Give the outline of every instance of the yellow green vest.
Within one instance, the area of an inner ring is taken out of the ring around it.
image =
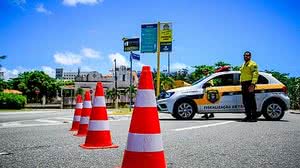
[[[251,61],[246,62],[242,65],[240,69],[241,73],[240,80],[241,82],[246,81],[251,81],[252,84],[256,84],[258,79],[259,74],[258,73],[258,67],[256,63],[254,61],[250,60]]]

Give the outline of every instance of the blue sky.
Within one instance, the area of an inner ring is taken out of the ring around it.
[[[171,64],[172,70],[203,64],[212,64],[218,61],[224,61],[234,65],[239,65],[243,62],[242,55],[245,50],[250,50],[253,54],[253,59],[258,63],[260,70],[276,70],[281,72],[290,73],[290,76],[300,76],[299,54],[300,44],[300,2],[289,0],[172,0],[151,0],[146,1],[138,0],[55,0],[0,0],[0,55],[8,55],[7,59],[1,63],[6,74],[6,78],[13,77],[20,72],[36,69],[45,71],[53,76],[55,68],[62,67],[69,71],[76,71],[79,66],[83,70],[96,70],[106,75],[112,67],[112,59],[117,58],[119,64],[128,64],[129,54],[123,52],[122,37],[140,37],[142,23],[151,23],[169,21],[173,23],[173,51],[171,55]],[[156,69],[156,54],[141,54],[141,62],[134,62],[134,69],[140,70],[142,65],[150,65]],[[167,69],[167,53],[161,53],[161,69]]]

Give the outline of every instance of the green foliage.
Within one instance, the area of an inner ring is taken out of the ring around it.
[[[265,72],[269,73],[285,85],[287,86],[288,91],[288,95],[291,101],[291,108],[294,109],[299,109],[300,107],[300,77],[289,77],[289,74],[287,73],[282,73],[272,70],[270,71],[266,70]]]
[[[74,95],[78,95],[78,94],[82,96],[83,96],[84,92],[85,91],[81,88],[79,88],[76,90],[76,94]]]
[[[26,102],[26,97],[21,95],[12,94],[6,93],[1,93],[0,91],[0,108],[3,109],[20,109],[24,107]]]
[[[19,74],[17,78],[12,79],[8,81],[9,85],[12,89],[19,90],[24,93],[23,94],[27,96],[29,102],[33,102],[36,98],[39,99],[43,96],[45,96],[49,98],[55,97],[56,95],[57,90],[60,90],[60,86],[64,85],[66,83],[65,82],[53,79],[42,71],[31,71],[29,72],[25,72],[21,74]],[[36,94],[36,90],[40,90],[39,94]]]

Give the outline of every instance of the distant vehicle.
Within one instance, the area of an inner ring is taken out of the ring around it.
[[[227,71],[225,72],[217,72],[209,76],[199,80],[192,84],[191,86],[173,89],[161,93],[157,101],[158,108],[159,112],[171,114],[174,118],[183,120],[192,119],[196,113],[202,114],[207,113],[245,113],[242,98],[240,80],[240,71]],[[286,110],[288,110],[290,106],[290,100],[287,94],[287,87],[270,74],[262,72],[260,72],[255,91],[256,92],[257,110],[257,115],[258,117],[262,115],[268,120],[280,120],[284,115]],[[211,81],[211,80],[213,81],[213,86]]]

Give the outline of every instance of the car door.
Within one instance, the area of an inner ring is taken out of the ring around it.
[[[213,83],[213,86],[207,87],[203,89],[205,89],[203,98],[199,104],[203,104],[200,107],[200,111],[207,112],[236,112],[237,110],[236,103],[237,105],[236,98],[236,93],[240,91],[240,86],[235,81],[236,75],[232,74],[224,74],[217,76],[212,79]],[[206,82],[210,84],[210,81]],[[206,85],[204,84],[204,86],[208,86]]]
[[[259,112],[260,110],[259,106],[260,107],[263,105],[261,104],[267,95],[267,93],[265,93],[266,88],[268,88],[269,81],[268,80],[268,79],[261,75],[259,75],[255,90],[256,103],[258,108],[257,109]],[[241,92],[236,96],[237,100],[237,104],[239,108],[237,110],[240,112],[245,112],[244,106],[243,105],[242,96]],[[240,77],[240,74],[237,75]]]

